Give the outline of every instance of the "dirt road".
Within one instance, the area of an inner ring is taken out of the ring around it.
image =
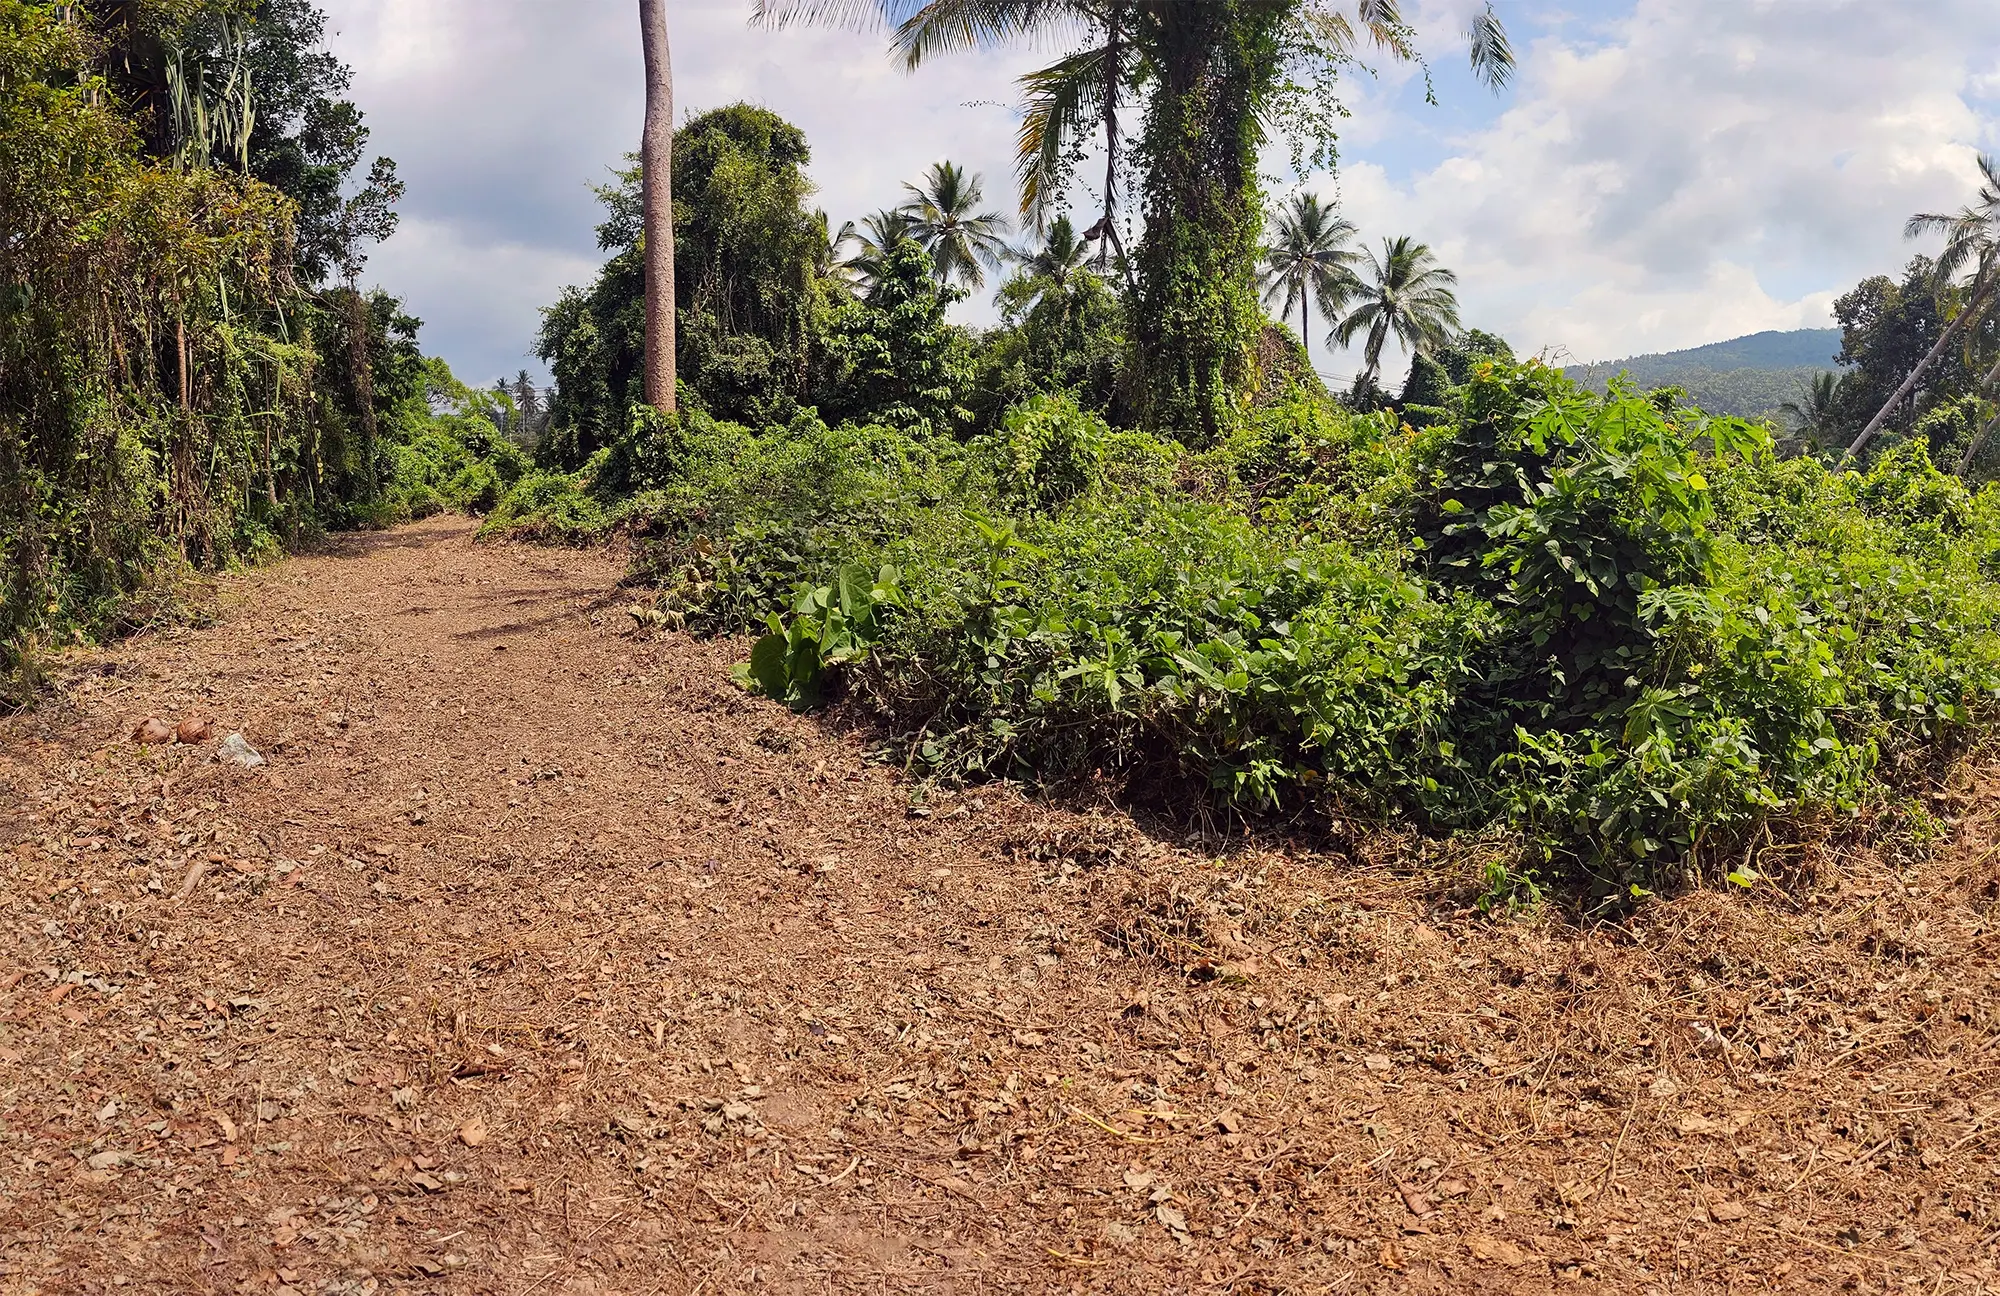
[[[1960,818],[1955,845],[1903,862],[1855,854],[1789,894],[1684,896],[1615,928],[1483,919],[1468,909],[1465,865],[1398,871],[1389,842],[1346,856],[1216,847],[1149,833],[1119,813],[1055,810],[998,787],[924,799],[850,736],[741,693],[727,678],[742,645],[633,639],[606,557],[474,544],[466,522],[438,519],[231,580],[231,608],[213,628],[144,637],[88,659],[60,702],[0,725],[0,1292],[716,1292],[1993,1291],[2000,1230],[2000,975],[1992,803],[1968,795],[1932,808]],[[208,741],[141,748],[128,735],[141,719],[215,721]],[[216,759],[217,739],[240,731],[269,763],[249,771]]]

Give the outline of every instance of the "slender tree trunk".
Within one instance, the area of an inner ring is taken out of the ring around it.
[[[676,305],[672,181],[674,113],[672,74],[664,0],[639,0],[646,73],[647,97],[642,153],[642,195],[645,247],[644,257],[646,312],[644,383],[646,402],[664,413],[676,410]]]
[[[1957,475],[1963,478],[1969,470],[1978,452],[1984,445],[1996,426],[2000,426],[2000,414],[1996,414],[1993,418],[1989,419],[1975,437],[1962,457],[1957,470]]]
[[[1994,287],[1991,278],[1984,278],[1975,288],[1972,298],[1954,320],[1944,329],[1936,343],[1905,379],[1893,395],[1886,401],[1843,455],[1843,461],[1857,457],[1874,437],[1892,412],[1905,398],[1910,396],[1921,378],[1943,353],[1946,347],[1962,328],[1976,317]]]
[[[372,364],[368,344],[368,320],[364,301],[355,284],[351,281],[347,291],[350,356],[357,408],[363,439],[362,498],[370,503],[375,499],[377,487],[376,464],[378,427],[373,403]]]
[[[1135,296],[1139,290],[1132,265],[1126,254],[1116,228],[1117,173],[1120,132],[1118,108],[1122,76],[1123,13],[1117,13],[1107,20],[1106,82],[1104,88],[1104,113],[1107,148],[1103,226],[1105,248],[1118,259],[1129,292]]]
[[[1966,447],[1966,454],[1958,462],[1958,476],[1965,476],[1972,468],[1972,461],[1986,442],[1986,438],[1994,433],[1994,426],[2000,426],[2000,414],[1994,414],[1980,430],[1980,434],[1972,439],[1972,444]],[[1989,393],[1995,382],[2000,382],[2000,364],[1994,364],[1980,380],[1980,391]]]

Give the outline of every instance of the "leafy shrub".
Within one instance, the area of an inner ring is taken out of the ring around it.
[[[1907,783],[1977,733],[2000,686],[2000,491],[1969,499],[1914,448],[1883,456],[1865,477],[1774,456],[1763,429],[1617,391],[1596,397],[1542,365],[1485,362],[1452,394],[1447,419],[1423,431],[1302,401],[1262,410],[1220,448],[1197,455],[1137,433],[1107,433],[1059,397],[1024,403],[990,447],[801,419],[759,435],[725,425],[693,427],[674,477],[643,497],[648,529],[641,565],[701,630],[766,632],[742,678],[798,706],[823,698],[833,674],[905,736],[920,767],[947,777],[1121,775],[1146,796],[1197,788],[1231,810],[1404,818],[1433,832],[1511,830],[1524,850],[1490,879],[1496,901],[1534,893],[1536,867],[1551,859],[1585,862],[1608,889],[1654,885],[1664,869],[1726,854],[1766,827],[1850,810]]]
[[[588,473],[572,475],[533,470],[521,477],[490,515],[480,535],[504,534],[517,538],[564,544],[589,544],[603,533],[609,520],[604,509],[582,484]]]
[[[739,680],[755,684],[766,694],[797,705],[814,705],[819,701],[827,668],[862,658],[881,636],[884,611],[900,601],[896,569],[884,566],[872,580],[863,568],[843,566],[833,585],[819,587],[803,594],[788,621],[773,613],[768,619],[772,632],[757,642],[748,663],[739,670]]]
[[[1000,459],[1000,479],[1007,494],[1023,501],[1030,508],[1045,509],[1068,502],[1096,485],[1102,478],[1103,444],[1110,431],[1100,416],[1080,409],[1073,394],[1038,394],[1007,412],[995,442]]]

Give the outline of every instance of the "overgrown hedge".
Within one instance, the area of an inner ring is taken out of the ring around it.
[[[2000,687],[2000,494],[1971,496],[1911,447],[1884,457],[1865,477],[1775,455],[1761,426],[1670,409],[1625,391],[1599,397],[1535,363],[1484,367],[1425,431],[1304,401],[1264,411],[1226,446],[1200,454],[1105,425],[1056,396],[1018,408],[995,438],[966,444],[800,419],[760,434],[698,418],[642,421],[584,477],[526,479],[495,515],[513,525],[600,526],[611,517],[591,482],[621,487],[614,514],[643,539],[642,565],[672,617],[709,632],[765,631],[743,673],[750,685],[806,707],[841,687],[878,709],[922,769],[952,777],[1125,775],[1137,790],[1174,794],[1192,785],[1238,811],[1406,821],[1432,832],[1499,831],[1521,847],[1491,878],[1496,899],[1532,891],[1535,867],[1552,859],[1584,862],[1611,888],[1650,887],[1669,865],[1737,856],[1751,835],[1845,812],[1904,788],[1978,732]]]

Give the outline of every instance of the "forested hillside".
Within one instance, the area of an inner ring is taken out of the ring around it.
[[[1787,402],[1796,402],[1819,374],[1833,371],[1843,343],[1840,329],[1820,329],[1761,333],[1675,352],[1640,355],[1619,360],[1567,366],[1564,373],[1578,384],[1603,393],[1614,377],[1624,373],[1642,388],[1677,387],[1685,391],[1688,401],[1712,413],[1754,418],[1777,418]]]
[[[369,247],[393,231],[400,185],[393,162],[379,158],[362,171],[369,131],[346,91],[349,73],[321,47],[325,18],[303,0],[110,0],[72,5],[0,0],[0,225],[10,236],[0,240],[0,707],[32,694],[42,651],[75,639],[142,624],[171,606],[181,573],[267,557],[328,527],[381,524],[438,506],[440,495],[494,494],[517,474],[520,456],[496,437],[493,397],[469,392],[417,348],[418,325],[390,295],[361,288]]]

